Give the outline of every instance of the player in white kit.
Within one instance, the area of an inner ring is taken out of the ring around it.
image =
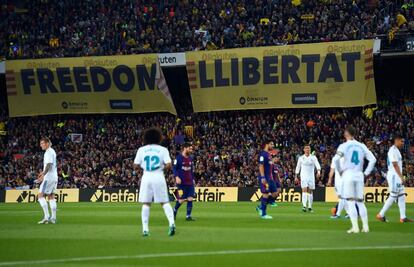
[[[343,180],[343,186],[341,196],[346,199],[346,204],[352,225],[351,229],[346,232],[351,233],[359,233],[360,231],[358,223],[358,213],[356,207],[357,204],[360,216],[363,224],[362,231],[366,233],[369,232],[367,209],[364,203],[364,175],[367,176],[372,172],[376,162],[375,156],[368,149],[365,144],[359,142],[353,139],[357,130],[351,126],[347,126],[344,132],[344,136],[347,141],[338,147],[337,152],[333,159],[334,164],[337,171],[338,169]],[[363,173],[363,167],[365,158],[369,161],[368,166]],[[341,158],[344,162],[341,163]]]
[[[399,207],[400,215],[400,223],[413,222],[413,220],[406,218],[406,195],[404,187],[403,169],[402,156],[399,150],[404,146],[404,139],[400,136],[394,136],[394,145],[390,147],[387,157],[388,172],[387,173],[387,180],[389,188],[389,198],[385,202],[383,207],[380,212],[376,217],[379,221],[388,222],[385,216],[386,211],[390,208],[395,201],[397,201]]]
[[[346,201],[341,195],[342,190],[343,186],[343,182],[341,176],[339,172],[335,167],[335,165],[333,161],[332,162],[330,168],[329,178],[328,181],[327,186],[332,186],[332,182],[334,179],[335,191],[336,193],[338,198],[338,202],[337,207],[332,208],[332,214],[331,218],[334,219],[340,218],[343,209],[347,210],[346,209]],[[343,161],[342,159],[341,162]]]
[[[145,130],[143,139],[145,146],[139,148],[135,157],[134,164],[137,165],[143,169],[143,174],[140,185],[139,198],[139,202],[143,203],[142,210],[142,218],[143,236],[149,236],[149,221],[150,207],[151,203],[160,203],[164,210],[166,216],[169,222],[169,228],[168,235],[173,236],[175,233],[175,226],[173,210],[169,202],[169,196],[166,182],[164,174],[164,169],[171,169],[171,160],[169,152],[166,148],[159,145],[162,140],[162,134],[160,130],[155,128]]]
[[[311,150],[310,145],[304,145],[304,155],[300,156],[298,160],[295,172],[295,179],[298,179],[298,175],[300,172],[300,179],[302,191],[302,199],[303,209],[302,207],[303,212],[310,211],[308,212],[313,212],[312,208],[313,198],[313,191],[315,188],[315,166],[317,170],[317,176],[319,179],[320,175],[321,167],[315,155],[310,154]],[[308,203],[308,209],[306,208]]]
[[[43,210],[44,214],[44,219],[38,222],[40,224],[56,223],[56,214],[57,206],[54,192],[57,188],[58,179],[56,154],[55,150],[51,147],[52,143],[51,143],[50,139],[45,137],[40,139],[40,145],[43,151],[45,151],[44,155],[43,164],[43,170],[38,176],[37,183],[41,183],[39,188],[38,201]],[[51,217],[49,214],[48,205],[45,196],[47,196],[49,203],[51,211]]]

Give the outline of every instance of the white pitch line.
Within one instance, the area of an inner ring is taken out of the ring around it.
[[[233,255],[238,254],[272,253],[285,252],[296,252],[329,251],[338,251],[342,250],[346,251],[359,250],[376,250],[381,249],[385,250],[404,249],[414,249],[414,245],[385,245],[383,246],[367,246],[345,247],[330,247],[308,248],[284,248],[262,249],[235,250],[213,251],[189,252],[168,253],[148,254],[127,255],[119,256],[106,256],[86,257],[55,259],[24,261],[20,261],[0,262],[0,266],[32,265],[45,264],[66,263],[94,261],[116,260],[129,259],[145,259],[149,258],[172,257],[199,256]]]

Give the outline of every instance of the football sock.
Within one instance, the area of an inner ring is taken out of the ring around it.
[[[39,198],[38,201],[40,205],[43,210],[44,214],[44,219],[48,220],[49,218],[49,214],[48,205],[45,198],[43,197],[41,198]]]
[[[266,209],[268,198],[266,198],[262,197],[261,202],[261,204],[262,216],[266,215]]]
[[[313,193],[308,193],[309,207],[310,208],[312,208],[313,200]]]
[[[337,205],[337,210],[336,215],[339,216],[340,216],[342,211],[344,208],[345,202],[344,204],[345,200],[343,199],[339,199],[339,201]]]
[[[169,226],[175,225],[174,224],[174,215],[172,207],[171,207],[170,203],[164,203],[162,207],[163,207],[164,211],[165,214],[169,222]]]
[[[396,199],[390,196],[385,202],[384,205],[379,214],[380,214],[381,217],[384,217],[386,212],[387,212],[387,211],[393,204],[395,200]]]
[[[348,214],[349,214],[353,229],[359,229],[358,222],[358,213],[356,209],[356,205],[354,200],[347,200],[348,210]]]
[[[144,204],[142,207],[141,216],[142,220],[142,224],[143,230],[144,231],[148,232],[149,230],[149,222],[150,210],[150,206]]]
[[[400,219],[405,219],[406,217],[406,197],[407,196],[403,195],[398,198],[398,204],[400,212]]]
[[[186,216],[189,217],[191,216],[191,214],[193,206],[193,201],[188,201],[187,204],[187,212]]]
[[[303,207],[306,207],[307,205],[307,199],[308,193],[306,192],[302,192],[302,201]]]
[[[368,219],[367,210],[364,202],[356,202],[357,205],[359,209],[359,213],[362,221],[363,227],[364,229],[368,229]]]
[[[174,209],[175,211],[179,211],[178,210],[182,204],[183,203],[180,203],[177,199]]]
[[[51,218],[55,220],[56,220],[56,216],[57,204],[55,199],[51,199],[50,201],[49,199],[49,203],[52,215]]]

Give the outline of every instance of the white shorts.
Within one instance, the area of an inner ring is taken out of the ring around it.
[[[362,172],[354,172],[348,171],[343,174],[342,179],[342,186],[341,197],[345,199],[349,199],[362,200],[364,199],[364,176]]]
[[[400,177],[395,173],[391,172],[388,172],[387,175],[387,180],[389,188],[389,192],[391,196],[393,196],[397,197],[400,195],[405,194],[405,189]]]
[[[39,192],[44,193],[42,194],[48,195],[52,194],[56,191],[57,187],[57,181],[45,180],[43,180],[39,188]]]
[[[301,188],[308,188],[312,190],[316,189],[315,188],[315,179],[313,178],[308,178],[302,179],[301,177]]]
[[[165,203],[169,202],[169,196],[166,181],[164,175],[144,175],[142,178],[139,193],[139,202],[144,203],[152,203],[150,202],[159,203]]]
[[[343,195],[340,194],[342,194],[343,190],[343,180],[341,179],[336,179],[335,182],[335,190],[338,197]]]

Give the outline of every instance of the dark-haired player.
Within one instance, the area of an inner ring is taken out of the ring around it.
[[[347,211],[350,217],[352,225],[351,229],[346,232],[351,233],[359,233],[360,231],[358,223],[358,212],[356,207],[358,207],[363,226],[362,231],[368,234],[369,230],[367,210],[364,201],[364,175],[368,176],[374,168],[376,161],[375,157],[365,144],[359,142],[354,139],[356,132],[355,128],[351,126],[347,126],[344,132],[345,142],[338,147],[337,152],[333,159],[334,166],[339,172],[343,181],[343,191],[340,195],[346,199]],[[369,161],[368,165],[363,173],[364,162],[365,158]]]
[[[390,195],[380,212],[376,217],[379,220],[383,222],[388,222],[385,216],[386,211],[390,208],[395,201],[398,203],[400,214],[400,223],[413,222],[413,220],[406,218],[406,195],[404,187],[403,166],[402,156],[399,149],[401,149],[404,145],[405,140],[400,136],[398,135],[394,137],[394,144],[390,148],[387,155],[387,166],[388,164],[387,180],[389,188]]]
[[[150,128],[145,131],[143,139],[145,145],[139,148],[135,157],[134,164],[140,166],[143,170],[143,175],[141,181],[139,196],[139,202],[143,203],[142,210],[142,218],[143,236],[149,236],[149,216],[151,203],[160,203],[164,210],[166,216],[169,222],[169,229],[168,234],[172,237],[175,233],[175,226],[173,210],[169,202],[169,196],[166,181],[164,175],[164,169],[171,169],[171,160],[169,152],[166,148],[159,145],[162,140],[162,135],[160,130],[156,128]]]
[[[186,220],[191,221],[195,220],[191,216],[193,205],[193,198],[195,194],[194,181],[193,160],[191,156],[193,150],[193,146],[189,143],[185,143],[182,147],[182,152],[178,155],[174,161],[173,170],[174,175],[178,192],[176,204],[174,210],[174,216],[176,217],[178,210],[183,202],[187,201],[187,207]]]
[[[261,201],[261,205],[257,206],[256,210],[258,211],[262,219],[273,219],[273,217],[267,214],[266,210],[268,202],[269,194],[276,192],[276,188],[273,180],[272,173],[272,162],[271,157],[269,151],[274,148],[274,142],[268,139],[265,143],[264,149],[259,154],[259,180],[260,188],[262,195]]]

